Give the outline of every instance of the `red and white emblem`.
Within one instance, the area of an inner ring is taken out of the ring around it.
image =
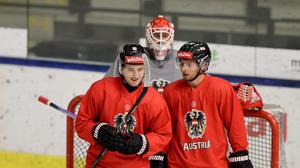
[[[188,136],[193,139],[196,138],[202,138],[205,132],[207,126],[206,122],[206,116],[204,112],[200,110],[192,109],[191,111],[186,113],[184,119],[184,121],[186,128]]]
[[[131,107],[131,105],[127,104],[125,104],[124,109],[125,111],[129,111]]]
[[[196,101],[192,101],[191,103],[191,107],[194,108],[198,105],[197,104]]]
[[[125,56],[125,63],[128,64],[143,64],[144,61],[142,57],[140,56]]]

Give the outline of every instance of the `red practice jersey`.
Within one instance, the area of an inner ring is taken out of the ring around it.
[[[111,126],[115,126],[120,118],[124,117],[124,114],[129,111],[143,90],[143,84],[136,90],[130,93],[123,85],[120,77],[109,77],[95,82],[89,89],[85,95],[81,103],[79,112],[76,119],[75,126],[76,131],[79,137],[90,143],[90,146],[87,155],[87,162],[86,167],[90,167],[92,163],[103,149],[103,147],[95,142],[92,136],[92,129],[97,123],[102,122],[108,123]],[[134,167],[145,168],[151,167],[148,158],[149,155],[153,155],[165,149],[171,139],[172,134],[171,129],[171,121],[167,105],[161,95],[151,87],[149,87],[148,91],[138,107],[133,113],[131,120],[130,127],[133,128],[133,132],[143,134],[147,137],[149,145],[149,151],[145,154],[141,156],[136,154],[130,155],[125,155],[118,152],[107,151],[101,161],[99,162],[98,167],[105,168],[117,167],[120,168],[130,168]]]
[[[185,80],[178,80],[166,87],[164,94],[165,99],[169,107],[172,121],[173,136],[168,153],[168,162],[169,168],[228,168],[227,149],[228,149],[227,134],[230,143],[234,151],[247,150],[247,138],[242,109],[235,93],[230,83],[220,78],[205,75],[203,80],[196,88],[192,88]]]

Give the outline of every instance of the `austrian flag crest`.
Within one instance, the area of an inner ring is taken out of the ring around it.
[[[205,113],[199,110],[193,109],[192,108],[191,112],[187,112],[185,115],[185,116],[184,120],[188,136],[193,139],[196,138],[202,138],[205,132],[207,126],[206,121],[206,117]]]
[[[127,111],[125,114],[119,113],[114,117],[114,125],[116,128],[118,133],[125,134],[129,133],[129,132],[133,131],[136,126],[136,118],[132,115],[130,116],[128,121],[126,122],[125,120],[126,116],[128,113]]]

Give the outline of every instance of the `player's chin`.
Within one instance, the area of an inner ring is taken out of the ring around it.
[[[132,81],[132,80],[128,82],[130,86],[135,87],[139,86],[139,85],[141,81],[142,80],[138,80]]]
[[[183,74],[183,76],[182,74],[183,80],[191,80],[191,77],[188,75]]]

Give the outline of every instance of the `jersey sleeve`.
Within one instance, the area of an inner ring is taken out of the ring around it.
[[[246,130],[242,108],[233,89],[229,83],[223,90],[222,88],[220,107],[219,111],[221,112],[221,115],[223,119],[224,124],[227,130],[229,141],[234,152],[242,150],[247,150],[248,147]]]
[[[97,123],[96,119],[98,118],[97,113],[97,112],[101,111],[102,103],[101,105],[101,100],[103,97],[101,94],[101,85],[97,84],[96,86],[95,82],[89,89],[81,102],[80,107],[75,123],[75,129],[79,137],[87,141],[91,144],[96,144],[92,136],[92,129],[95,125]]]
[[[155,154],[159,152],[163,152],[165,153],[167,152],[167,148],[171,139],[172,135],[172,131],[170,117],[168,108],[163,98],[159,95],[158,95],[160,99],[161,97],[159,104],[158,103],[154,106],[153,104],[150,112],[154,112],[155,110],[155,114],[152,118],[151,116],[149,123],[150,123],[150,129],[146,134],[149,144],[149,150],[145,155],[144,157],[148,157]],[[154,101],[157,102],[159,101]]]

